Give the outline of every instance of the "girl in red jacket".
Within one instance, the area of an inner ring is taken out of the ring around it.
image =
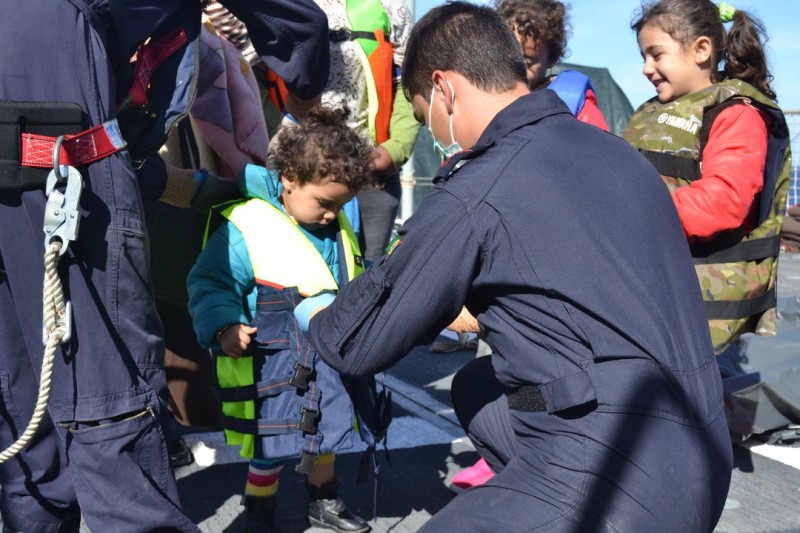
[[[789,137],[783,114],[775,103],[763,45],[765,30],[757,18],[726,3],[717,5],[708,0],[663,0],[644,4],[633,25],[644,62],[643,73],[655,87],[658,96],[642,105],[632,118],[624,136],[658,168],[670,189],[693,256],[706,307],[715,352],[722,352],[744,332],[774,333],[777,268],[780,226],[784,215],[790,168]]]

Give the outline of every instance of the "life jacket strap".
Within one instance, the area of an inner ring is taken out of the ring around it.
[[[224,415],[222,415],[220,420],[223,428],[229,430],[244,434],[266,436],[288,434],[298,432],[297,422],[293,420],[283,419],[246,419]]]
[[[296,387],[289,382],[286,378],[282,378],[269,381],[263,381],[256,384],[234,387],[214,387],[214,391],[218,398],[222,402],[241,402],[261,398],[273,397],[288,391],[295,391]]]
[[[710,320],[729,320],[749,317],[758,316],[777,305],[777,293],[775,286],[760,295],[746,300],[735,300],[703,301],[707,315]]]
[[[677,156],[678,155],[639,149],[640,152],[662,175],[682,179],[689,181],[695,181],[701,178],[701,173],[699,164],[695,159]]]
[[[329,30],[329,40],[332,42],[339,42],[352,41],[360,38],[363,39],[368,39],[376,41],[378,40],[374,32],[362,31],[356,31],[345,28],[335,30]]]

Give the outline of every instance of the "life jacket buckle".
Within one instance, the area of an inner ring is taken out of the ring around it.
[[[303,366],[298,362],[294,362],[294,374],[288,383],[301,391],[306,392],[309,387],[309,383],[313,375],[313,369]]]
[[[337,30],[329,30],[329,40],[333,42],[344,42],[353,40],[353,34],[351,30],[346,28],[342,28]]]
[[[306,434],[316,434],[318,429],[318,423],[320,416],[320,412],[301,407],[300,411],[301,415],[300,420],[296,426],[296,428]]]
[[[304,474],[308,474],[312,472],[314,467],[315,454],[308,453],[303,449],[300,454],[300,460],[296,466],[295,469],[296,472]]]

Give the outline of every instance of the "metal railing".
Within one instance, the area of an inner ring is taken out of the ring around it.
[[[792,174],[791,181],[787,197],[787,206],[791,206],[800,203],[800,110],[785,111],[786,118],[790,133],[792,156]]]

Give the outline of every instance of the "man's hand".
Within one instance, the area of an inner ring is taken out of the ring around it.
[[[243,197],[237,179],[218,177],[205,170],[183,169],[166,164],[167,178],[165,189],[159,200],[178,208],[191,208],[206,213],[214,205],[230,200]]]
[[[191,207],[192,199],[196,194],[199,188],[199,184],[195,181],[194,176],[196,171],[193,169],[182,169],[166,163],[166,170],[167,178],[165,188],[159,200],[175,207],[182,208],[187,208]]]
[[[225,327],[217,336],[223,352],[228,356],[234,358],[240,358],[251,342],[252,336],[257,332],[257,328],[243,324],[235,324]]]

